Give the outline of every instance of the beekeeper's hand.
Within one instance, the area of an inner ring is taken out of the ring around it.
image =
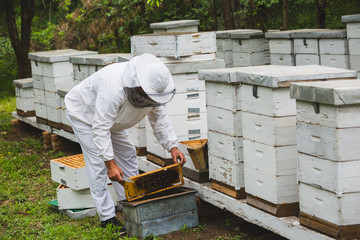
[[[120,182],[118,183],[122,183],[124,182],[123,178],[124,174],[122,170],[116,164],[114,160],[109,160],[111,161],[105,161],[105,164],[108,170],[108,176],[110,180]]]
[[[178,159],[180,164],[182,167],[186,162],[185,156],[184,155],[177,147],[173,147],[170,151],[171,155],[173,159],[174,163],[178,163]]]

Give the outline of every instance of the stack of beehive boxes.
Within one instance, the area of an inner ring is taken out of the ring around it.
[[[352,15],[344,16],[342,17],[342,21],[346,23],[347,33],[348,42],[349,46],[350,62],[350,68],[359,72],[358,76],[360,76],[360,14],[356,14],[358,15]]]
[[[245,196],[243,149],[242,126],[242,117],[240,91],[241,86],[236,77],[236,71],[241,68],[225,68],[227,69],[203,70],[199,71],[199,79],[205,80],[206,90],[208,129],[208,146],[209,176],[212,188],[221,191],[225,186],[228,190],[225,193],[235,198],[244,198]]]
[[[309,30],[305,29],[301,31],[295,31],[290,34],[294,39],[294,45],[295,61],[297,66],[302,65],[320,65],[348,69],[350,68],[349,61],[349,56],[348,45],[346,37],[346,30],[315,29],[311,29]]]
[[[299,174],[300,216],[300,224],[319,231],[336,239],[357,239],[360,235],[360,141],[360,103],[359,99],[360,85],[360,80],[342,80],[336,81],[291,84],[291,97],[296,99],[297,117],[297,127]]]
[[[269,45],[268,41],[265,37],[264,33],[260,30],[252,29],[239,29],[235,30],[218,31],[216,32],[217,44],[217,58],[224,59],[226,67],[252,66],[269,64],[270,62]]]
[[[199,69],[207,69],[224,67],[224,60],[215,60],[216,44],[215,32],[199,32],[197,33],[175,33],[155,34],[132,36],[131,41],[132,55],[135,56],[145,53],[150,53],[160,58],[169,69],[173,77],[175,86],[177,91],[172,101],[168,103],[166,109],[178,137],[179,141],[207,138],[206,106],[205,93],[205,83],[198,80],[197,73]],[[146,145],[148,154],[164,159],[168,159],[172,157],[158,142],[155,137],[149,122],[147,120],[145,124],[146,132]]]
[[[57,194],[58,206],[59,210],[74,209],[80,209],[95,208],[96,206],[94,201],[91,195],[89,187],[89,183],[83,155],[79,154],[80,155],[76,155],[50,160],[51,175],[51,179],[56,182],[60,184],[57,189]],[[113,199],[115,205],[119,204],[118,203],[118,198],[114,188],[108,178],[108,188]]]
[[[186,33],[194,32],[198,32],[198,25],[200,24],[199,20],[178,20],[174,21],[162,22],[155,23],[151,23],[150,25],[150,29],[152,29],[155,34],[169,32],[188,32]]]
[[[27,79],[22,79],[14,80],[13,82],[15,86],[16,104],[16,108],[17,114],[26,117],[35,116],[34,94],[33,86],[33,82],[32,78],[25,78]]]
[[[69,57],[75,55],[81,55],[92,54],[95,52],[83,51],[79,51],[71,49],[66,49],[64,50],[59,50],[29,53],[29,57],[31,64],[34,93],[34,102],[37,122],[45,124],[55,128],[60,128],[61,126],[60,100],[57,94],[57,88],[65,86],[73,86],[73,69],[72,65],[69,61]]]
[[[291,33],[294,32],[290,30],[288,31],[287,31],[266,32],[265,37],[269,40],[270,60],[271,65],[278,65],[295,66],[294,45],[293,38],[292,40]]]

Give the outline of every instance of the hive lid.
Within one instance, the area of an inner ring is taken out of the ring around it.
[[[260,38],[264,38],[265,36],[265,35],[262,31],[258,30],[254,31],[248,30],[250,31],[243,31],[239,32],[239,31],[231,33],[231,39],[249,39]]]
[[[293,34],[296,33],[308,32],[312,32],[317,31],[322,29],[296,29],[298,30],[294,30],[278,31],[270,31],[265,33],[265,37],[271,39],[289,39],[293,38]]]
[[[298,81],[321,80],[331,79],[350,78],[356,78],[357,74],[356,71],[317,65],[293,66],[267,65],[264,66],[257,66],[238,68],[236,71],[236,80],[242,83],[251,85],[255,85],[273,88],[285,87],[289,87],[291,82]]]
[[[240,83],[238,79],[236,74],[237,70],[242,68],[237,67],[239,68],[223,68],[215,69],[203,70],[199,70],[198,75],[198,79],[212,82],[225,83]]]
[[[347,23],[356,22],[360,22],[360,14],[356,14],[354,15],[350,15],[342,16],[342,22]]]
[[[230,30],[216,31],[216,38],[221,39],[229,39],[231,38],[231,34],[239,33],[239,34],[243,33],[256,32],[262,33],[262,31],[257,29],[233,29],[235,30]]]
[[[13,80],[13,84],[18,87],[21,88],[29,88],[33,87],[33,79],[31,78],[23,78],[25,79],[21,79]]]
[[[162,22],[152,23],[150,25],[150,29],[171,29],[175,28],[193,26],[197,26],[200,24],[199,20],[177,20],[175,21]]]
[[[355,79],[353,80],[339,80],[329,81],[315,82],[291,83],[290,90],[290,96],[294,99],[306,101],[326,104],[339,106],[341,105],[345,105],[360,104],[360,79]]]
[[[31,60],[43,62],[52,62],[50,63],[56,62],[60,62],[69,61],[69,56],[84,55],[97,54],[97,52],[95,51],[82,51],[71,49],[64,49],[60,50],[45,51],[39,52],[33,52],[28,54],[28,58]]]
[[[118,53],[113,53],[109,54],[95,54],[80,56],[71,56],[70,58],[70,62],[74,64],[91,65],[95,65],[102,66],[110,64],[119,62],[119,58],[120,58],[122,54]]]
[[[294,31],[291,35],[292,38],[311,38],[315,39],[334,38],[346,38],[347,36],[347,31],[343,29],[304,29],[304,31]]]

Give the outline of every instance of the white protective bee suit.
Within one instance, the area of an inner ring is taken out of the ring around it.
[[[155,81],[151,82],[147,79],[154,71],[154,67],[159,66],[163,69],[162,63],[155,56],[148,54],[144,54],[124,63],[115,63],[103,68],[87,78],[71,89],[65,97],[65,103],[69,120],[82,149],[89,180],[91,193],[96,205],[97,211],[102,222],[115,216],[115,210],[112,198],[107,188],[107,169],[104,161],[114,160],[116,164],[122,169],[124,176],[129,177],[139,174],[135,147],[130,140],[126,129],[130,128],[147,116],[157,139],[164,148],[170,151],[173,147],[177,147],[177,137],[174,131],[169,118],[166,113],[164,104],[154,107],[136,107],[130,102],[124,89],[130,89],[142,86],[151,98],[150,90],[154,89],[155,93],[172,91],[171,94],[158,95],[164,101],[170,101],[175,91],[171,76],[169,84],[165,85]],[[125,199],[123,187],[117,182],[112,182],[120,200]]]

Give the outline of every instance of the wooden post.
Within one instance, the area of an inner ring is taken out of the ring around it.
[[[11,122],[12,128],[14,132],[19,132],[23,129],[22,128],[23,123],[18,119],[12,119]]]
[[[51,134],[50,132],[42,132],[43,142],[43,148],[46,149],[52,149]]]

